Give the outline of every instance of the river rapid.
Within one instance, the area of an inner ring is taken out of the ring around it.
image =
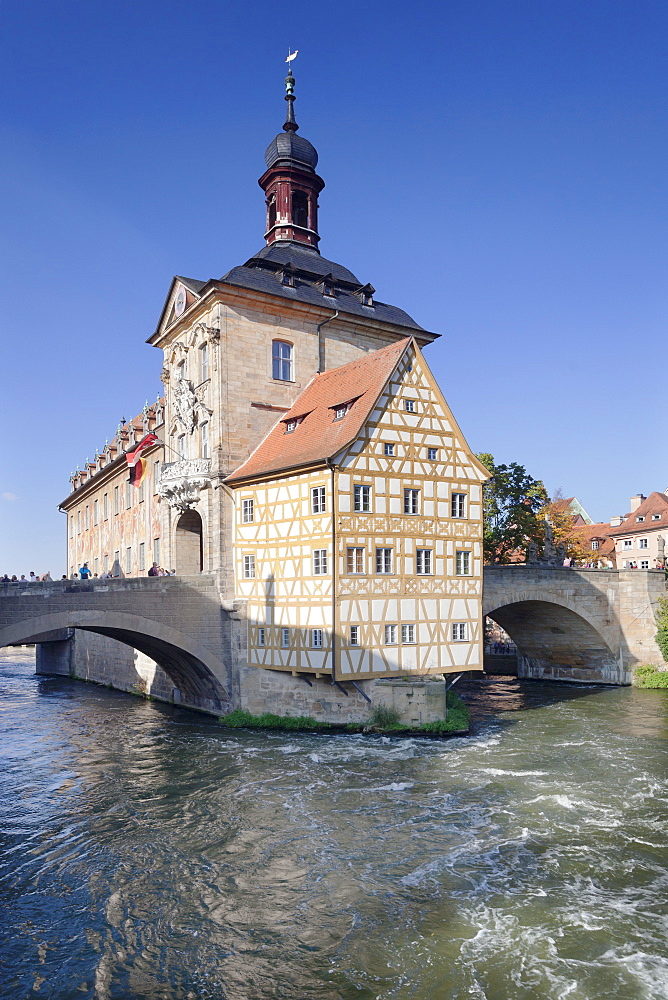
[[[7,649],[0,658],[0,997],[4,1000],[35,998],[270,1000],[530,1000],[651,1000],[668,997],[668,691],[571,687],[496,678],[461,689],[474,712],[473,736],[445,741],[264,733],[227,730],[203,716],[62,678],[37,678],[29,652]]]

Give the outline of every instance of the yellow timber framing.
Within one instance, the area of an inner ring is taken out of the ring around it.
[[[471,452],[415,342],[410,343],[356,438],[328,462],[236,484],[236,565],[238,595],[248,600],[249,663],[273,669],[332,674],[335,680],[350,680],[482,669],[482,483],[489,475]],[[326,514],[312,513],[312,489],[326,486]],[[318,579],[313,572],[314,551],[327,548],[327,572]],[[253,499],[256,525],[242,524],[243,500]],[[369,487],[369,510],[356,510],[356,487]],[[244,556],[254,555],[255,579],[244,579]],[[457,574],[457,552],[468,553],[468,573]],[[463,497],[464,516],[453,516],[453,493]],[[405,511],[406,491],[414,490],[415,511]],[[378,554],[378,550],[391,550],[387,565]],[[289,630],[289,645],[283,645],[285,628]],[[350,565],[348,549],[357,551]]]

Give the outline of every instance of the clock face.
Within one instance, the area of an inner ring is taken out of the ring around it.
[[[184,287],[180,286],[176,294],[174,308],[176,316],[181,316],[185,309],[186,303],[186,292]]]

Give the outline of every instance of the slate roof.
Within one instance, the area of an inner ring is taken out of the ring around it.
[[[636,510],[629,514],[621,525],[610,529],[610,536],[619,536],[640,533],[646,533],[647,531],[661,528],[668,529],[668,496],[664,493],[652,492],[640,505]],[[661,514],[660,518],[653,521],[652,514]],[[645,517],[644,521],[638,522],[637,517]]]
[[[237,286],[270,294],[320,307],[325,306],[342,313],[351,314],[419,331],[424,331],[403,309],[374,300],[373,306],[365,306],[356,293],[362,285],[354,274],[342,266],[324,258],[314,249],[309,249],[292,242],[284,242],[265,247],[243,265],[233,268],[222,277],[219,283]],[[291,264],[294,269],[295,287],[286,286],[280,279],[280,273],[286,264]],[[322,287],[318,287],[319,281],[329,273],[332,277],[332,288],[335,295],[325,295]]]
[[[324,461],[332,457],[355,440],[402,355],[412,342],[412,338],[405,338],[385,348],[367,354],[343,366],[320,373],[313,378],[288,411],[284,414],[246,461],[226,479],[228,483]],[[342,420],[334,420],[334,407],[355,400]],[[303,418],[292,432],[286,434],[286,422],[292,418]]]
[[[199,294],[208,282],[176,275],[175,279],[181,282],[184,286],[192,291],[196,294]]]

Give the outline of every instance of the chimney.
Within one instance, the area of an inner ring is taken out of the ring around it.
[[[633,513],[639,508],[646,498],[643,494],[639,494],[630,498],[630,512]]]
[[[610,518],[609,523],[611,527],[616,527],[622,524],[624,519],[621,515],[617,515]]]

